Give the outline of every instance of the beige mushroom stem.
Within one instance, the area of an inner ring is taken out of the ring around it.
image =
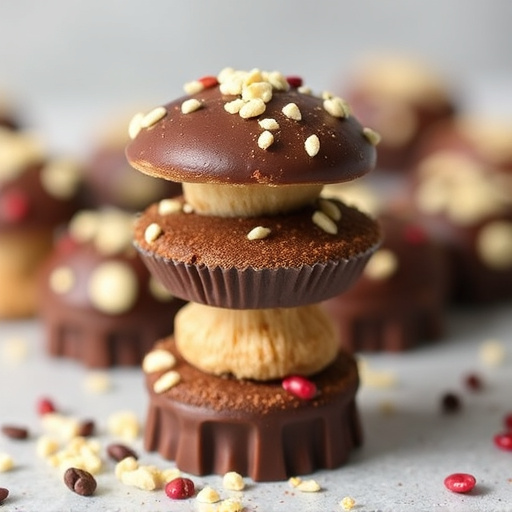
[[[183,191],[186,202],[191,205],[195,213],[202,215],[212,215],[224,217],[247,217],[265,215],[273,215],[292,211],[314,202],[319,196],[323,186],[319,184],[284,185],[277,186],[265,185],[235,185],[192,183],[183,183]]]
[[[203,371],[217,375],[232,374],[238,378],[261,380],[278,379],[290,374],[310,375],[319,371],[328,365],[335,359],[339,345],[337,334],[332,322],[320,305],[310,305],[293,308],[286,308],[255,310],[234,310],[219,308],[194,303],[190,303],[178,312],[175,321],[175,338],[179,351],[188,362]]]

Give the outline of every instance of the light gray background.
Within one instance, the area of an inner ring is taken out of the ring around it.
[[[227,65],[242,68],[277,69],[287,74],[300,74],[315,90],[331,89],[343,80],[344,75],[364,52],[377,49],[408,51],[428,59],[450,78],[464,85],[464,94],[491,76],[497,82],[510,76],[512,44],[512,2],[505,0],[384,0],[314,0],[262,0],[255,2],[243,0],[188,1],[154,0],[0,0],[0,87],[12,92],[25,106],[29,116],[42,110],[45,123],[55,122],[47,108],[57,99],[62,102],[86,101],[95,106],[115,107],[137,102],[160,103],[182,93],[182,83],[206,74],[215,73]]]

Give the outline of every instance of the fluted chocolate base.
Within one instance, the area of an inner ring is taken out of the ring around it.
[[[161,394],[154,393],[153,385],[163,372],[156,372],[146,376],[150,402],[145,434],[145,448],[150,451],[158,451],[164,458],[175,461],[180,470],[196,475],[213,474],[221,475],[229,471],[236,471],[257,481],[278,481],[293,476],[307,474],[320,469],[332,469],[345,464],[353,448],[361,444],[362,434],[355,399],[358,383],[357,367],[353,358],[344,352],[340,353],[334,363],[311,379],[316,383],[319,393],[313,400],[302,400],[286,392],[281,385],[281,381],[261,382],[214,376],[201,372],[184,361],[177,351],[173,339],[168,338],[158,345],[174,354],[178,361],[175,369],[182,379],[176,386]]]

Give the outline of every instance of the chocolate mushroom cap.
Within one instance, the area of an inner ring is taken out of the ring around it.
[[[147,128],[143,128],[127,146],[126,155],[131,165],[146,174],[178,182],[252,185],[257,184],[279,185],[296,184],[323,184],[349,181],[365,174],[374,168],[376,161],[376,151],[360,124],[353,116],[335,117],[324,108],[322,98],[300,92],[296,87],[285,91],[274,90],[264,112],[258,116],[243,118],[238,113],[230,114],[224,105],[240,97],[232,95],[223,95],[218,85],[189,96],[183,97],[165,105],[166,112],[163,118]],[[265,130],[258,122],[263,119],[272,119],[278,122],[279,128],[269,130],[273,137],[273,143],[265,149],[258,145],[258,139]],[[317,135],[320,145],[317,155],[310,156],[305,148],[305,142],[311,135]],[[296,104],[301,114],[300,121],[284,115],[282,108],[291,103]],[[199,109],[182,114],[181,105],[192,97],[200,102]]]

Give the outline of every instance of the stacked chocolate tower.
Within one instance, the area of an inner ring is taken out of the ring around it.
[[[345,291],[356,279],[381,239],[378,226],[364,214],[337,201],[319,197],[324,184],[352,180],[371,170],[375,166],[377,134],[359,124],[344,101],[331,95],[314,96],[297,77],[286,78],[278,72],[224,70],[216,77],[206,77],[186,85],[187,96],[134,118],[130,126],[132,139],[127,148],[127,158],[135,168],[147,174],[182,183],[183,197],[154,204],[139,217],[135,230],[135,244],[150,270],[173,294],[190,302],[176,316],[174,336],[160,341],[145,362],[150,405],[146,429],[146,447],[176,461],[181,470],[195,474],[239,472],[258,480],[275,480],[341,465],[362,438],[354,399],[359,381],[354,358],[340,350],[334,326],[318,303]]]

